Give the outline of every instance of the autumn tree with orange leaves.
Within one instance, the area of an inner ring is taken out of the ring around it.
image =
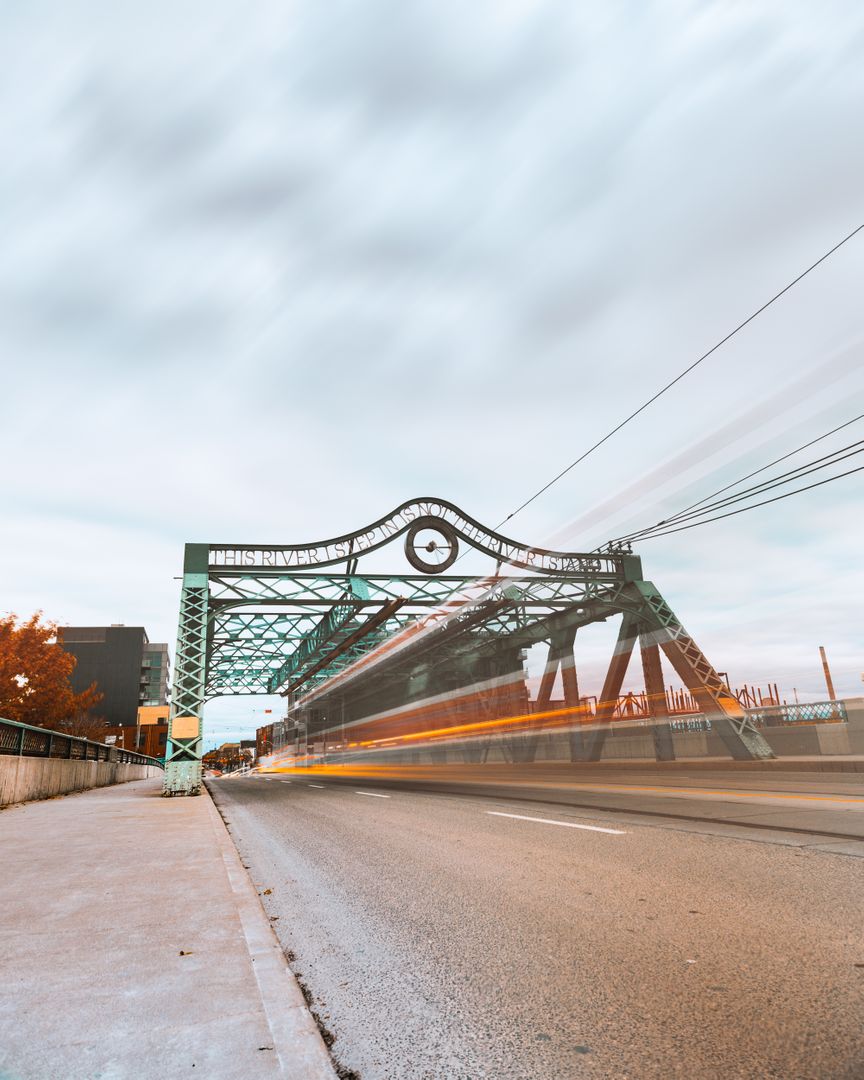
[[[57,625],[43,620],[42,613],[37,613],[28,619],[20,621],[15,614],[0,618],[0,718],[77,734],[89,734],[95,722],[87,713],[103,698],[95,683],[79,694],[74,693],[69,680],[77,659],[57,644]]]

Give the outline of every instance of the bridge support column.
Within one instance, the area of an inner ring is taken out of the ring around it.
[[[755,727],[711,664],[651,582],[639,581],[634,584],[643,601],[645,621],[652,627],[652,639],[658,641],[675,670],[697,701],[732,757],[738,760],[771,759],[774,754],[761,732]]]
[[[573,630],[565,640],[561,657],[561,671],[565,705],[570,709],[576,710],[572,715],[571,721],[581,725],[584,718],[584,713],[579,712],[580,699],[574,651],[576,630]],[[579,727],[571,727],[569,737],[570,761],[578,760],[583,751],[583,734]]]
[[[525,679],[523,652],[518,648],[515,652],[511,649],[507,652],[499,652],[496,667],[498,673],[508,679],[507,684],[496,692],[497,706],[496,710],[499,716],[527,716],[530,711],[529,695]],[[513,763],[529,763],[535,760],[540,736],[530,731],[523,734],[514,734],[502,740],[502,746]]]
[[[208,595],[208,545],[187,544],[185,549],[184,568],[173,687],[167,739],[163,796],[200,794],[202,775],[202,739],[201,716],[204,703],[209,612]]]
[[[600,760],[608,732],[608,725],[611,721],[638,636],[638,621],[631,612],[626,611],[623,616],[612,659],[609,666],[598,703],[595,718],[595,726],[586,740],[581,760],[595,762]]]
[[[643,633],[641,637],[641,654],[647,701],[650,713],[654,720],[652,732],[657,761],[675,761],[675,755],[662,669],[658,644],[652,642],[649,634]]]
[[[575,665],[574,648],[576,630],[571,628],[552,635],[548,654],[535,705],[535,712],[541,712],[547,709],[550,702],[556,677],[560,667],[565,705],[568,709],[574,710],[570,723],[578,723],[581,718],[577,711],[579,704],[579,693],[577,673]],[[582,750],[582,732],[572,727],[569,733],[570,761],[578,760]]]
[[[534,708],[534,713],[540,713],[548,709],[559,667],[562,663],[566,653],[561,641],[553,637],[549,649]],[[533,762],[536,758],[537,740],[538,736],[533,735],[528,738],[533,741],[533,752],[530,758]],[[539,727],[543,727],[543,722],[539,719],[534,722]]]

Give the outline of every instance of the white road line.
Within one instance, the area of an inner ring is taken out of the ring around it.
[[[313,784],[309,783],[311,784],[307,784],[308,787],[322,789],[326,786],[322,785]]]
[[[281,782],[285,784],[291,784],[291,781],[283,780],[279,782]]]
[[[382,798],[389,798],[392,796],[385,794],[373,793],[362,791],[355,791],[355,794],[371,797]]]
[[[615,835],[626,835],[626,831],[570,822],[502,812],[486,811],[489,815],[554,825]]]

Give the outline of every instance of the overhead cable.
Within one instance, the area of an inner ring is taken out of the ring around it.
[[[640,541],[668,535],[695,528],[708,523],[737,515],[762,506],[770,504],[803,492],[811,490],[847,476],[864,471],[864,465],[832,476],[822,480],[760,502],[754,503],[736,510],[699,520],[670,529],[659,529],[640,537]]]
[[[837,449],[820,458],[814,459],[778,476],[768,478],[760,483],[744,490],[710,502],[703,500],[689,508],[669,516],[651,526],[636,530],[615,538],[612,543],[632,542],[643,538],[659,529],[664,529],[680,522],[702,517],[717,510],[754,497],[767,491],[790,483],[814,472],[822,470],[858,454],[864,452],[864,439]],[[746,477],[727,486],[723,490],[736,486],[748,478]]]
[[[864,412],[825,433],[809,441],[738,479],[720,488],[673,515],[672,518],[677,518],[713,499],[732,488],[759,474],[840,431],[854,423],[864,419]],[[665,520],[671,521],[672,517]]]
[[[864,229],[864,222],[850,232],[747,317],[715,344],[648,399],[549,481],[539,489],[496,525],[496,530],[500,528],[553,486],[576,466],[582,462],[628,424],[737,334],[849,241]]]

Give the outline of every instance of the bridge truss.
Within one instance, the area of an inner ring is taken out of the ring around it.
[[[674,757],[660,657],[662,651],[734,758],[772,757],[770,748],[653,584],[643,579],[640,559],[625,548],[590,553],[558,552],[517,543],[485,527],[444,499],[411,500],[361,531],[310,545],[186,544],[164,794],[195,794],[201,789],[202,705],[217,696],[282,694],[307,735],[326,728],[338,710],[340,727],[367,733],[379,716],[418,715],[416,703],[437,697],[479,700],[488,715],[540,712],[548,706],[559,670],[567,708],[578,723],[580,698],[573,648],[579,628],[620,615],[620,630],[590,730],[572,732],[571,747],[573,760],[598,760],[633,651],[639,644],[657,757]],[[529,705],[524,669],[525,649],[545,642],[548,656],[536,701]],[[401,546],[407,567],[392,573],[364,572],[360,563],[387,545]],[[493,559],[495,569],[486,576],[451,573],[463,545]],[[513,744],[514,759],[532,760],[531,737]],[[428,723],[440,723],[440,709]]]

